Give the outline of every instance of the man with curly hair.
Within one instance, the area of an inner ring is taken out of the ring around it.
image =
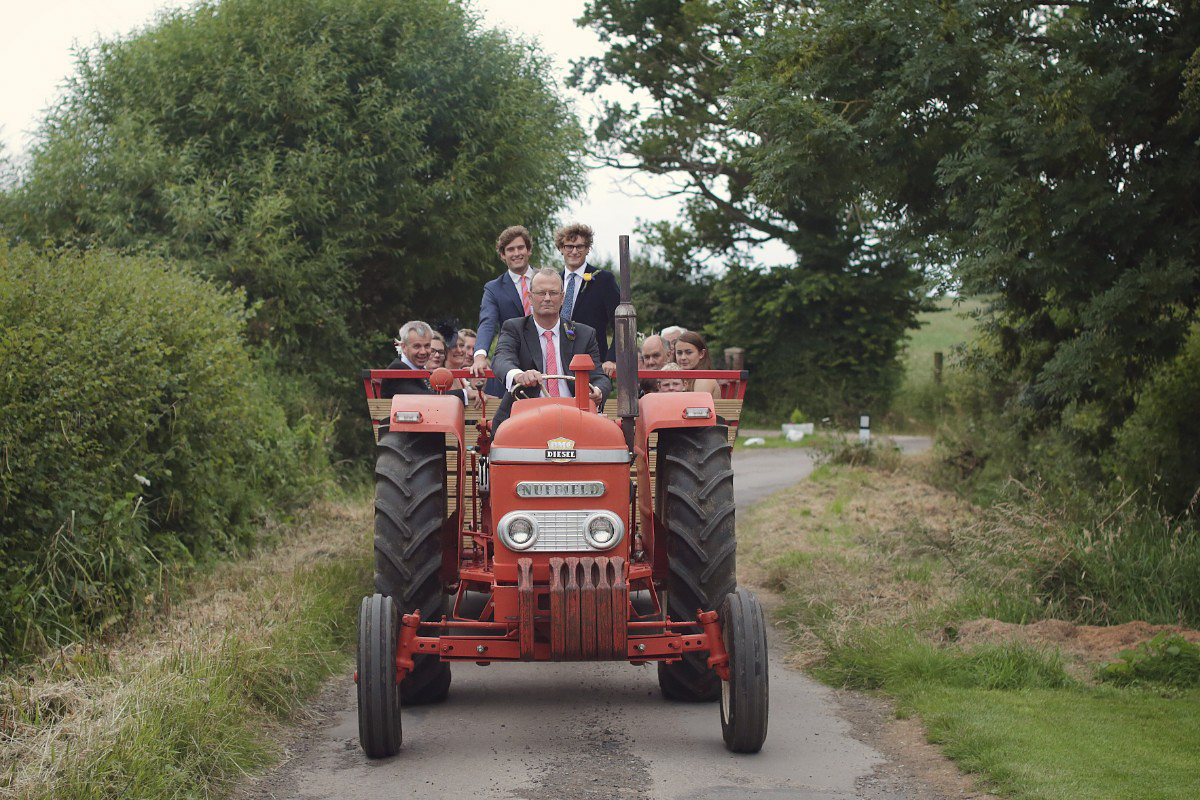
[[[603,360],[602,369],[610,379],[615,376],[615,310],[620,301],[620,292],[613,273],[586,263],[594,238],[593,228],[585,224],[575,223],[560,228],[555,232],[555,245],[564,258],[564,301],[561,314],[565,320],[582,322],[595,330]],[[609,340],[609,329],[613,331],[613,340]]]

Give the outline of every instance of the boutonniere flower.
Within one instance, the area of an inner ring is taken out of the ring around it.
[[[564,327],[564,333],[568,341],[574,341],[576,333],[574,327]]]
[[[582,279],[585,284],[589,282],[594,278],[594,273],[586,272],[582,275]]]

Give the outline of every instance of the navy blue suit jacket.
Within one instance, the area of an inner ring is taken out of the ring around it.
[[[507,268],[501,275],[485,284],[481,300],[475,347],[476,351],[481,350],[488,351],[502,324],[509,319],[525,316],[521,298]],[[525,274],[530,275],[531,270]]]
[[[580,322],[594,329],[602,357],[601,361],[615,361],[615,310],[620,301],[620,291],[614,275],[606,270],[598,269],[587,263],[583,272],[592,275],[592,279],[584,282],[572,311],[571,320]],[[568,274],[564,269],[563,276],[565,282]]]
[[[519,292],[510,275],[509,270],[505,269],[501,275],[485,284],[481,301],[475,349],[488,351],[502,324],[509,319],[525,317],[525,315]],[[484,385],[484,391],[489,395],[498,397],[503,395],[504,389],[502,381],[490,378]],[[532,282],[532,267],[526,273]]]

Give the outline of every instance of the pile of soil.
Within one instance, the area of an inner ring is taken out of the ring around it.
[[[1024,625],[983,618],[962,623],[956,628],[953,638],[956,643],[966,646],[985,643],[996,644],[1018,643],[1047,648],[1057,648],[1070,666],[1091,668],[1116,661],[1121,651],[1132,649],[1165,631],[1168,635],[1177,634],[1192,642],[1200,642],[1200,631],[1173,625],[1153,624],[1137,621],[1111,626],[1080,625],[1062,620],[1046,620]]]

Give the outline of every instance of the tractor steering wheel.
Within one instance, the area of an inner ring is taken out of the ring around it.
[[[511,393],[514,400],[525,399],[531,399],[528,393],[534,386],[516,385],[512,389]],[[543,375],[538,385],[545,386],[545,381],[557,379],[566,380],[573,383],[576,376],[559,374],[557,375]]]

